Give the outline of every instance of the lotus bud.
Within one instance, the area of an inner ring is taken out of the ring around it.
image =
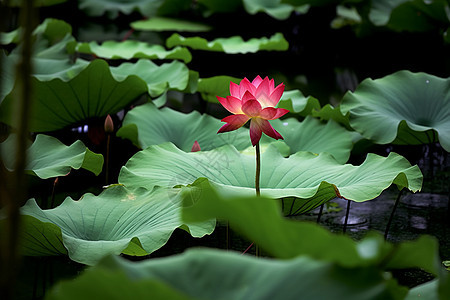
[[[198,141],[195,141],[191,149],[191,152],[196,152],[201,151],[200,145],[199,145]]]
[[[106,133],[110,133],[114,132],[114,124],[110,115],[108,114],[105,120],[104,125],[104,129]]]

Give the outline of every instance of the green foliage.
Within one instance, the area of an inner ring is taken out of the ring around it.
[[[189,87],[190,73],[185,64],[177,61],[173,61],[169,63],[165,63],[159,66],[149,60],[142,59],[134,63],[124,63],[117,67],[111,67],[110,70],[114,78],[119,81],[123,81],[132,76],[137,76],[147,84],[148,93],[152,97],[158,97],[168,90],[175,90],[182,91]]]
[[[87,15],[94,16],[101,16],[105,14],[111,18],[116,18],[120,12],[121,13],[128,15],[135,11],[137,11],[144,16],[148,17],[153,16],[157,13],[158,9],[166,0],[131,0],[127,1],[115,0],[80,0],[78,5],[80,9],[84,10]]]
[[[315,259],[336,263],[343,267],[376,266],[382,269],[396,269],[418,267],[438,275],[440,270],[436,240],[430,237],[424,236],[415,241],[394,245],[387,243],[378,235],[370,235],[359,242],[355,242],[349,236],[332,234],[327,230],[314,223],[291,220],[285,218],[281,215],[280,208],[277,202],[263,197],[247,197],[225,198],[206,180],[200,180],[192,187],[185,188],[184,192],[185,206],[182,212],[183,220],[192,222],[216,218],[228,220],[231,226],[261,247],[271,255],[285,259],[305,255]],[[192,205],[192,192],[194,188],[201,189],[201,193],[196,193],[196,198]]]
[[[274,18],[278,20],[285,20],[290,16],[292,12],[303,13],[307,13],[309,9],[309,5],[302,5],[296,6],[286,3],[281,0],[243,0],[244,7],[248,13],[253,15],[260,12],[263,12]]]
[[[69,55],[73,53],[76,42],[72,34],[72,27],[67,23],[60,20],[48,18],[43,21],[33,32],[33,37],[35,40],[32,57],[33,73],[32,75],[40,80],[51,80],[57,77],[66,80],[72,78],[82,70],[89,63],[80,59],[74,62],[70,59]],[[5,51],[0,51],[0,60],[2,63],[2,67],[0,71],[0,78],[2,83],[0,87],[0,104],[8,93],[13,89],[16,77],[16,67],[21,59],[20,52],[22,48],[21,39],[22,29],[20,28],[9,33],[1,35],[2,44],[18,44],[7,56]]]
[[[315,109],[320,109],[320,105],[319,101],[315,98],[311,96],[306,97],[298,90],[292,90],[290,91],[285,91],[283,94],[277,107],[282,108],[288,109],[292,113],[296,113],[302,116],[306,116],[310,114]]]
[[[320,299],[402,299],[407,290],[400,286],[391,278],[385,278],[380,270],[364,268],[344,268],[332,263],[314,260],[308,257],[301,257],[291,260],[281,261],[243,256],[237,253],[203,249],[194,249],[177,256],[137,263],[133,263],[117,257],[110,257],[104,260],[97,266],[88,270],[77,279],[60,283],[50,294],[47,299],[91,299],[95,296],[104,295],[117,299],[131,294],[130,287],[134,287],[133,298],[140,299],[180,299],[181,295],[190,299],[300,299],[304,297],[311,300]],[[124,287],[114,294],[109,291]],[[98,281],[100,285],[94,287],[93,283]],[[146,284],[156,289],[150,291]],[[105,295],[100,293],[106,289]]]
[[[138,99],[142,95],[147,92],[147,86],[143,80],[134,75],[129,76],[123,80],[115,80],[107,63],[101,60],[97,60],[92,62],[76,76],[68,81],[57,78],[50,81],[42,81],[37,78],[32,78],[32,85],[35,97],[31,111],[30,122],[30,131],[41,132],[57,130],[76,123],[95,117],[102,117],[117,112]],[[14,118],[16,109],[15,100],[19,91],[16,89],[7,96],[0,106],[0,120],[12,126],[17,126],[17,122]]]
[[[169,48],[176,46],[186,46],[196,50],[200,50],[220,52],[224,52],[230,54],[237,54],[254,53],[262,50],[269,51],[283,51],[288,50],[289,44],[281,33],[277,33],[269,38],[264,37],[260,38],[253,38],[245,42],[240,36],[235,36],[228,38],[218,38],[208,42],[206,39],[199,37],[184,37],[176,33],[175,33],[167,39],[166,43]]]
[[[208,78],[200,78],[198,81],[198,85],[197,90],[201,95],[203,99],[209,102],[215,103],[219,103],[216,96],[225,97],[230,95],[229,88],[231,82],[238,84],[242,80],[236,77],[226,76],[215,76]]]
[[[128,254],[142,255],[154,252],[165,244],[174,230],[178,228],[184,229],[197,238],[211,233],[214,229],[215,223],[212,219],[205,222],[182,222],[180,216],[181,202],[177,190],[170,190],[162,188],[157,188],[151,191],[140,189],[130,190],[118,184],[107,189],[98,196],[91,194],[86,194],[78,201],[73,200],[69,197],[57,208],[49,210],[41,210],[33,199],[29,200],[21,210],[21,214],[25,216],[24,220],[26,228],[33,228],[40,233],[32,236],[29,232],[24,234],[21,242],[27,253],[45,255],[65,254],[67,252],[61,245],[61,240],[71,259],[84,264],[92,265],[107,254],[119,254],[124,251]]]
[[[110,59],[126,59],[137,58],[160,59],[177,59],[182,60],[187,63],[191,61],[192,57],[190,53],[186,48],[178,47],[171,50],[167,50],[163,47],[159,45],[152,45],[148,43],[138,41],[128,40],[123,42],[109,41],[105,41],[100,45],[96,42],[82,43],[78,44],[76,50],[81,53],[85,53],[92,54],[98,57]]]
[[[271,121],[273,127],[279,132],[283,133],[284,142],[288,145],[290,149],[289,153],[294,154],[300,151],[309,151],[317,154],[325,152],[331,154],[340,163],[346,163],[350,155],[350,152],[353,146],[352,139],[353,134],[332,121],[323,124],[318,120],[309,116],[302,122],[298,122],[296,119],[292,118],[280,120],[279,119]]]
[[[448,26],[450,25],[450,21],[446,12],[449,8],[449,3],[444,0],[427,1],[419,0],[381,0],[381,1],[373,1],[369,15],[369,19],[377,26],[386,26],[394,30],[401,31],[428,31],[434,28],[436,23],[440,22]]]
[[[27,151],[27,163],[24,169],[28,172],[43,179],[67,175],[73,169],[83,168],[92,172],[98,176],[102,170],[103,164],[103,156],[92,152],[79,140],[68,146],[64,145],[57,139],[50,136],[39,134]],[[1,157],[7,169],[13,170],[16,161],[15,154],[15,147],[16,135],[11,135],[6,141],[1,144]]]
[[[422,175],[418,166],[411,166],[407,160],[398,154],[392,153],[385,158],[370,153],[364,163],[359,166],[339,164],[331,155],[324,153],[318,155],[308,152],[298,152],[285,159],[274,146],[270,146],[262,153],[261,188],[261,195],[276,198],[295,197],[307,202],[313,202],[311,209],[337,196],[359,202],[372,199],[380,195],[382,191],[395,183],[400,189],[407,188],[414,192],[420,190],[422,182]],[[254,174],[255,164],[254,155],[241,154],[233,146],[228,145],[208,151],[203,151],[192,153],[186,153],[170,143],[155,146],[151,146],[133,156],[121,170],[119,177],[119,182],[130,187],[146,187],[161,186],[172,187],[176,185],[187,185],[202,177],[208,178],[212,184],[226,194],[230,193],[242,195],[250,195],[254,193]]]
[[[169,299],[178,300],[186,300],[193,299],[182,294],[163,282],[151,279],[142,279],[137,281],[130,278],[123,271],[118,268],[102,267],[99,266],[86,272],[72,281],[68,281],[60,282],[44,299],[51,300],[63,299],[68,300],[84,299],[88,300],[107,299],[131,299],[142,300],[146,299],[165,300]]]
[[[144,149],[151,145],[157,145],[166,142],[171,142],[184,151],[189,152],[195,141],[198,141],[202,150],[210,150],[228,144],[233,144],[240,149],[244,149],[250,145],[248,130],[244,128],[232,133],[227,133],[218,135],[217,131],[223,124],[218,120],[206,114],[202,115],[195,111],[188,114],[186,114],[167,108],[158,109],[151,103],[149,103],[135,108],[128,113],[125,118],[123,123],[123,127],[117,132],[117,136],[130,139],[137,146]]]
[[[210,31],[212,28],[209,26],[204,24],[187,21],[178,19],[158,17],[154,17],[146,20],[132,22],[131,27],[137,30],[152,31],[166,31],[189,32],[201,32]]]
[[[439,141],[442,146],[446,151],[450,151],[450,95],[448,91],[450,84],[450,78],[441,78],[425,73],[414,73],[407,71],[400,71],[376,80],[368,79],[364,80],[353,93],[349,92],[343,97],[340,109],[344,115],[350,113],[349,120],[352,127],[366,138],[381,144],[391,143],[413,145]]]

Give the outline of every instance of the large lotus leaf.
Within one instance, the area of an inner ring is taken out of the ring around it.
[[[301,151],[308,151],[316,153],[327,152],[333,155],[339,163],[343,163],[347,162],[353,145],[352,140],[353,134],[342,127],[333,121],[330,121],[325,124],[323,124],[318,120],[309,116],[302,122],[300,122],[296,119],[292,118],[281,120],[278,119],[271,121],[272,126],[279,132],[282,133],[285,142],[290,148],[290,153],[292,154]]]
[[[102,257],[108,254],[119,254],[125,250],[128,254],[127,248],[131,243],[135,248],[137,243],[146,253],[150,253],[162,247],[167,241],[174,230],[179,227],[186,230],[196,237],[201,237],[214,231],[215,221],[183,223],[180,216],[181,201],[176,190],[157,188],[151,191],[143,189],[130,190],[118,185],[107,188],[98,196],[86,194],[78,201],[73,200],[69,197],[59,206],[54,209],[46,210],[41,210],[33,199],[29,200],[21,210],[22,215],[31,216],[46,224],[49,223],[52,228],[56,225],[61,229],[62,240],[70,258],[75,261],[90,265],[94,264]],[[34,239],[47,241],[46,236],[38,236]],[[23,242],[30,247],[36,240]]]
[[[59,77],[62,80],[67,81],[74,77],[86,67],[89,63],[86,61],[81,59],[77,59],[76,62],[72,62],[69,58],[63,59],[56,59],[44,57],[33,57],[31,61],[33,66],[33,72],[32,76],[41,81],[48,81]],[[16,66],[22,56],[15,54],[11,54],[7,56],[2,52],[0,52],[0,60],[2,63],[2,68],[0,71],[0,80],[2,84],[0,88],[0,102],[13,90],[16,74]]]
[[[349,164],[341,165],[330,155],[326,153],[316,155],[310,152],[298,152],[287,158],[283,157],[274,146],[270,146],[261,156],[261,177],[260,182],[261,194],[272,198],[296,197],[308,202],[313,201],[317,206],[337,196],[359,202],[372,199],[380,195],[383,190],[394,184],[401,188],[407,188],[414,192],[420,190],[422,182],[422,175],[418,166],[411,166],[407,160],[396,153],[392,153],[387,157],[383,157],[373,154],[369,154],[363,164],[355,166]],[[255,156],[239,153],[233,146],[228,145],[208,151],[189,153],[184,152],[171,143],[167,143],[156,146],[151,146],[135,154],[120,171],[119,182],[128,186],[141,187],[187,185],[202,177],[208,178],[214,185],[224,192],[242,195],[251,195],[255,193]]]
[[[21,215],[21,228],[19,235],[21,250],[21,254],[27,256],[48,256],[67,255],[67,250],[63,243],[61,230],[58,226],[51,223],[44,223],[33,217],[25,215]],[[4,225],[4,220],[0,218],[0,227]]]
[[[145,20],[137,21],[131,23],[131,27],[137,30],[160,31],[175,31],[180,32],[184,31],[189,32],[203,32],[211,30],[211,28],[209,25],[188,21],[177,19],[158,17],[154,17]]]
[[[448,26],[449,20],[447,13],[449,8],[449,3],[445,0],[436,0],[432,1],[416,0],[381,0],[372,2],[371,8],[369,14],[370,21],[377,26],[387,26],[395,30],[401,31],[405,30],[410,31],[425,31],[434,29],[437,23],[440,22]]]
[[[283,20],[288,19],[292,12],[302,13],[306,13],[309,9],[309,5],[294,6],[281,0],[243,0],[244,7],[248,13],[253,15],[258,13],[263,12],[276,19]]]
[[[190,151],[195,141],[197,140],[202,150],[210,150],[230,143],[235,145],[239,149],[244,149],[250,145],[249,133],[244,127],[237,131],[221,134],[217,134],[218,129],[223,125],[219,120],[205,114],[203,115],[195,111],[188,114],[183,113],[167,108],[157,109],[151,102],[137,107],[128,112],[124,119],[122,128],[117,132],[117,136],[130,139],[134,144],[142,149],[144,149],[151,145],[157,145],[166,142],[171,142],[184,151]]]
[[[50,81],[41,81],[36,78],[31,78],[34,96],[30,119],[30,131],[41,132],[57,130],[92,117],[100,117],[117,112],[134,101],[147,92],[147,86],[145,82],[133,74],[122,81],[115,80],[111,74],[108,64],[100,59],[92,62],[76,76],[68,81],[57,78]],[[16,101],[18,90],[14,89],[5,99],[0,106],[0,120],[14,127],[18,121],[15,117]]]
[[[93,54],[98,57],[110,59],[126,59],[137,58],[160,59],[175,59],[182,60],[187,63],[191,61],[192,57],[189,51],[185,48],[181,47],[177,47],[168,51],[160,45],[152,45],[145,42],[130,40],[120,42],[114,41],[105,41],[100,45],[94,41],[87,43],[82,43],[78,44],[76,50],[81,53]]]
[[[71,34],[72,30],[70,25],[63,21],[54,19],[47,19],[35,29],[33,33],[35,40],[31,61],[33,66],[31,74],[40,80],[50,80],[57,77],[64,80],[68,80],[80,72],[88,63],[80,59],[75,62],[68,56],[76,42]],[[0,77],[2,84],[0,88],[0,103],[6,95],[10,93],[14,86],[16,75],[17,65],[21,59],[21,43],[7,56],[4,52],[0,52],[0,59],[2,62],[2,68],[0,71]],[[12,42],[19,43],[21,30],[18,29],[8,35],[8,40],[2,42],[8,43]]]
[[[277,33],[269,38],[264,37],[260,38],[253,38],[245,42],[240,36],[235,36],[227,38],[218,38],[208,42],[206,39],[199,37],[184,37],[176,33],[175,33],[167,39],[166,43],[167,47],[171,48],[175,46],[186,46],[198,50],[224,52],[230,54],[237,54],[254,53],[262,50],[271,51],[284,51],[288,49],[289,44],[281,33]]]
[[[114,270],[100,266],[88,270],[76,278],[69,281],[62,281],[46,293],[45,300],[55,300],[59,299],[70,300],[75,300],[82,299],[89,300],[108,299],[112,300],[117,299],[151,300],[192,300],[195,298],[190,298],[161,281],[150,279],[132,280],[121,270],[117,268]]]
[[[74,280],[62,282],[51,291],[49,299],[92,299],[96,295],[110,295],[115,299],[122,294],[120,287],[130,285],[137,288],[137,299],[153,299],[152,293],[143,287],[146,282],[152,283],[156,281],[165,287],[171,287],[172,291],[176,291],[193,299],[307,299],[311,300],[328,299],[347,299],[352,300],[371,299],[402,299],[407,292],[406,288],[399,286],[394,279],[383,276],[382,272],[374,268],[361,268],[347,269],[331,263],[319,261],[306,257],[301,257],[291,260],[284,261],[246,256],[237,253],[208,249],[192,249],[180,255],[134,263],[119,257],[109,257]],[[110,281],[109,283],[102,277],[104,273]],[[166,297],[157,299],[171,299],[168,293]],[[94,288],[99,280],[99,290]],[[102,289],[106,289],[106,294],[101,294]],[[157,288],[157,296],[162,297]],[[117,289],[116,294],[110,291]]]
[[[190,76],[189,70],[184,63],[176,61],[165,63],[160,66],[157,65],[151,61],[142,59],[134,63],[124,63],[117,67],[111,67],[111,72],[114,78],[119,81],[125,80],[129,76],[134,75],[138,76],[147,83],[147,86],[150,96],[155,97],[159,96],[169,89],[183,91],[188,87]]]
[[[73,169],[78,169],[83,168],[92,172],[97,176],[102,171],[103,163],[103,156],[92,152],[79,140],[75,142],[70,146],[66,146],[57,139],[53,137],[39,134],[31,146],[27,149],[27,163],[25,167],[26,171],[43,179],[67,175]],[[1,156],[6,168],[10,170],[14,170],[15,158],[14,144],[15,142],[15,136],[11,135],[6,141],[1,144]]]
[[[310,114],[315,108],[316,110],[320,109],[320,105],[319,101],[315,98],[311,96],[306,97],[298,90],[292,90],[290,91],[285,91],[282,96],[279,102],[277,107],[282,108],[288,109],[292,113],[297,113],[302,116],[306,116]]]
[[[354,92],[348,92],[343,98],[340,108],[343,114],[350,112],[350,125],[366,138],[381,144],[391,143],[404,144],[417,144],[434,142],[438,139],[445,151],[450,151],[450,80],[423,73],[414,73],[407,71],[400,71],[377,80],[367,79],[362,82]],[[437,139],[434,131],[438,133]]]
[[[336,263],[344,267],[352,268],[360,266],[374,266],[386,270],[410,268],[421,268],[435,275],[439,274],[441,270],[437,239],[429,236],[423,236],[416,240],[404,242],[393,245],[385,241],[380,234],[369,234],[360,241],[356,242],[348,236],[334,234],[317,224],[309,222],[290,219],[283,217],[277,202],[263,197],[225,197],[220,193],[206,180],[198,180],[194,185],[184,188],[182,193],[185,203],[182,213],[182,217],[186,222],[207,220],[213,218],[228,220],[231,227],[258,245],[269,254],[284,259],[305,255],[315,259]],[[199,189],[194,194],[193,189]]]
[[[209,102],[215,103],[219,103],[217,99],[217,96],[225,97],[230,95],[229,87],[231,82],[238,84],[240,83],[241,79],[235,77],[227,76],[216,76],[208,78],[200,78],[198,81],[197,91],[200,93],[203,99]]]
[[[78,4],[79,8],[85,11],[87,15],[94,16],[101,16],[106,13],[111,18],[116,18],[120,12],[121,13],[128,15],[135,11],[139,12],[145,16],[152,16],[156,14],[158,9],[164,2],[164,0],[129,0],[125,1],[121,0],[80,0]]]

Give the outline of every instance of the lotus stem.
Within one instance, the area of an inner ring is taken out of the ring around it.
[[[390,228],[391,224],[395,214],[395,212],[397,208],[400,201],[400,199],[403,193],[403,188],[399,193],[394,204],[394,206],[391,213],[390,217],[387,224],[384,236],[384,239],[387,240],[387,238]]]
[[[109,182],[109,168],[110,144],[111,134],[107,132],[106,152],[105,159],[105,180],[106,186]]]
[[[259,198],[260,194],[260,175],[261,167],[260,150],[260,146],[259,141],[256,145],[256,165],[255,184],[256,194]]]
[[[347,228],[348,220],[350,209],[350,202],[352,201],[348,200],[347,201],[347,206],[345,220],[344,222],[343,233],[346,233]]]
[[[256,145],[256,167],[255,180],[255,184],[256,196],[259,197],[260,195],[260,177],[261,165],[260,150],[260,146],[259,141]],[[255,248],[256,254],[255,252],[256,257],[259,257],[260,255],[260,251],[258,246],[257,244]]]
[[[323,203],[320,207],[319,213],[317,218],[316,223],[319,223],[322,215],[323,213],[324,204]]]

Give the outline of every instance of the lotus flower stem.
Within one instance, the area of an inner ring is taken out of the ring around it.
[[[400,201],[400,199],[402,195],[404,190],[402,189],[399,193],[397,197],[393,208],[389,219],[386,228],[384,235],[384,239],[387,240],[387,238],[390,228],[393,218],[395,214],[395,212]]]
[[[346,233],[347,228],[348,220],[350,209],[350,202],[352,201],[348,200],[347,201],[347,206],[345,218],[343,230],[343,233]]]
[[[255,183],[256,195],[259,196],[260,196],[260,175],[261,167],[260,150],[260,146],[259,141],[256,145],[256,168],[255,179]]]

